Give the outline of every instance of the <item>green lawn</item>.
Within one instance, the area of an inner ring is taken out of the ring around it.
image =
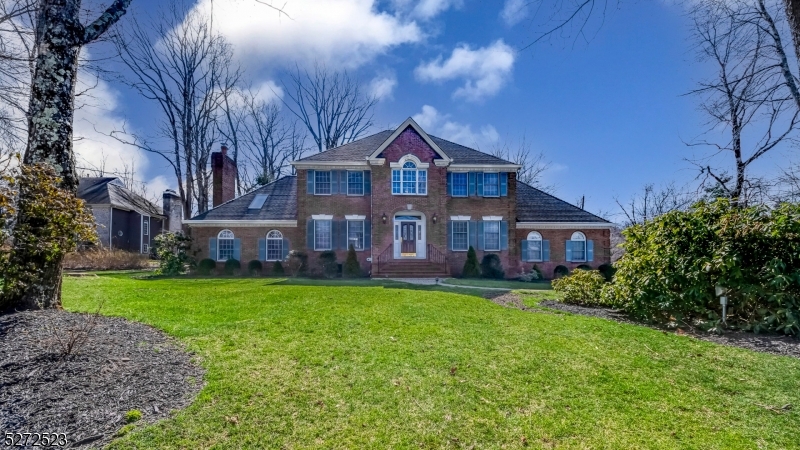
[[[124,275],[64,279],[64,306],[71,311],[87,311],[105,299],[104,312],[148,323],[180,338],[198,354],[207,370],[206,385],[192,405],[169,420],[141,428],[113,443],[112,448],[283,448],[290,449],[321,448],[640,448],[711,449],[800,448],[800,360],[721,346],[646,328],[572,315],[526,312],[500,307],[480,297],[394,283],[329,283],[307,281],[283,283],[265,279],[134,279]],[[779,414],[766,408],[794,404],[793,409]]]
[[[449,284],[465,286],[487,287],[492,288],[536,290],[547,290],[551,289],[551,284],[548,282],[524,282],[508,280],[474,279],[447,278],[442,282]]]

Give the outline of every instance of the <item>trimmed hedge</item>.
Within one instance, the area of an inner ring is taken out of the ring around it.
[[[241,270],[241,264],[239,260],[233,259],[229,259],[225,261],[223,270],[226,275],[233,275],[237,272]]]
[[[197,265],[197,273],[201,275],[209,275],[217,269],[217,263],[214,259],[207,258],[200,261]]]
[[[248,264],[247,268],[248,272],[249,275],[254,276],[259,275],[262,273],[263,269],[263,265],[261,261],[257,260],[251,260]]]
[[[481,274],[483,278],[498,279],[504,279],[505,275],[499,256],[496,254],[490,253],[483,256],[481,263]]]
[[[565,276],[555,280],[552,283],[553,290],[562,294],[562,300],[566,303],[576,304],[588,306],[609,306],[606,301],[603,295],[603,288],[606,283],[605,279],[600,272],[592,270],[575,270],[572,275]]]

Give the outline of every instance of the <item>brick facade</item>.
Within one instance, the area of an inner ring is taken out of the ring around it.
[[[396,260],[391,253],[394,249],[394,220],[396,213],[423,216],[425,244],[447,255],[448,271],[455,276],[460,276],[468,252],[450,250],[448,229],[452,216],[468,216],[470,222],[480,223],[487,216],[500,217],[501,230],[507,230],[507,247],[499,251],[484,251],[475,246],[479,262],[487,252],[498,254],[507,276],[513,278],[537,265],[546,278],[552,278],[555,266],[564,265],[572,270],[582,263],[566,262],[565,247],[573,232],[580,231],[594,244],[594,260],[586,263],[594,267],[610,262],[610,232],[604,221],[580,210],[579,217],[589,216],[592,223],[583,229],[566,224],[561,229],[555,221],[537,231],[550,243],[550,259],[544,262],[523,262],[522,245],[531,229],[518,215],[518,197],[515,167],[512,163],[495,159],[488,162],[458,165],[450,162],[448,155],[438,153],[439,144],[429,145],[430,139],[419,127],[410,126],[395,132],[393,140],[385,139],[383,144],[372,142],[369,150],[383,149],[379,155],[317,158],[319,163],[305,163],[297,168],[296,186],[297,206],[297,227],[238,226],[230,228],[241,242],[241,260],[243,264],[258,257],[258,240],[265,237],[269,230],[278,229],[290,242],[290,249],[307,251],[309,258],[309,268],[318,274],[320,253],[307,244],[314,234],[307,229],[314,215],[332,216],[333,226],[340,230],[349,215],[364,216],[369,225],[371,244],[357,252],[364,273],[373,273],[380,256],[391,259],[392,263],[407,264],[420,260]],[[347,195],[346,183],[330,195],[318,195],[308,192],[309,176],[317,171],[332,171],[331,177],[341,181],[346,170],[369,172],[371,190],[363,195]],[[501,190],[499,197],[483,197],[472,191],[468,197],[455,197],[448,194],[448,172],[455,173],[499,173]],[[427,191],[425,195],[392,194],[392,172],[406,158],[417,161],[427,173]],[[209,241],[226,227],[192,227],[199,258],[208,257]],[[227,194],[226,175],[234,172],[225,172],[226,155],[219,153],[213,164],[220,164],[221,171],[215,169],[214,196]],[[345,240],[336,238],[333,245],[338,261],[343,263],[346,258]],[[555,201],[572,209],[574,215],[578,208],[550,197],[547,201]],[[527,203],[528,211],[538,203]],[[518,229],[520,222],[527,229]],[[534,189],[522,184],[529,192]],[[571,217],[561,222],[574,221]],[[314,156],[304,159],[315,161]]]

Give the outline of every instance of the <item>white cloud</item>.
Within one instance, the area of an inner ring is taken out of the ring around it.
[[[472,130],[471,125],[459,123],[451,120],[449,115],[439,113],[433,106],[427,105],[423,105],[421,112],[412,117],[426,132],[462,145],[474,147],[475,149],[486,148],[495,143],[499,140],[499,135],[494,126],[488,124],[481,127],[477,132]]]
[[[434,60],[419,66],[415,69],[415,77],[422,82],[441,82],[454,79],[464,79],[464,85],[456,90],[453,94],[453,98],[463,98],[468,101],[479,101],[497,93],[506,82],[511,73],[515,58],[515,54],[512,48],[505,44],[502,40],[498,40],[489,46],[473,50],[467,44],[455,48],[450,56],[446,61],[440,56]]]
[[[393,98],[393,91],[397,84],[397,80],[395,74],[389,74],[391,75],[379,76],[371,80],[369,87],[370,94],[378,100],[391,99]]]
[[[420,41],[424,35],[414,21],[405,21],[392,14],[378,10],[376,0],[306,0],[286,2],[283,8],[289,18],[254,0],[227,0],[213,3],[214,27],[233,44],[239,60],[247,66],[290,66],[295,64],[308,65],[316,61],[340,68],[355,68],[396,46]],[[200,0],[195,8],[207,16],[212,10],[212,0]]]
[[[506,0],[503,8],[500,14],[500,16],[508,26],[513,26],[525,19],[529,15],[528,0]]]
[[[421,0],[416,6],[413,11],[413,15],[421,19],[428,20],[451,8],[460,8],[463,4],[463,0]]]

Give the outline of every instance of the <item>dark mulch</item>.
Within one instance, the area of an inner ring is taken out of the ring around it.
[[[695,329],[669,329],[661,327],[654,327],[662,330],[690,336],[699,339],[725,345],[739,347],[755,351],[800,358],[800,339],[782,335],[770,334],[757,334],[740,331],[727,331],[723,334],[710,333]],[[632,324],[648,326],[629,317],[622,312],[610,308],[581,306],[546,300],[539,302],[541,306],[580,315],[596,317]]]
[[[125,423],[125,413],[134,409],[142,412],[142,422],[149,423],[168,417],[170,411],[186,407],[201,388],[204,372],[178,342],[152,327],[118,318],[51,310],[14,313],[0,317],[0,432],[65,433],[72,447],[98,448],[108,443]],[[85,342],[69,355],[65,355],[64,348],[70,335],[86,336]]]

